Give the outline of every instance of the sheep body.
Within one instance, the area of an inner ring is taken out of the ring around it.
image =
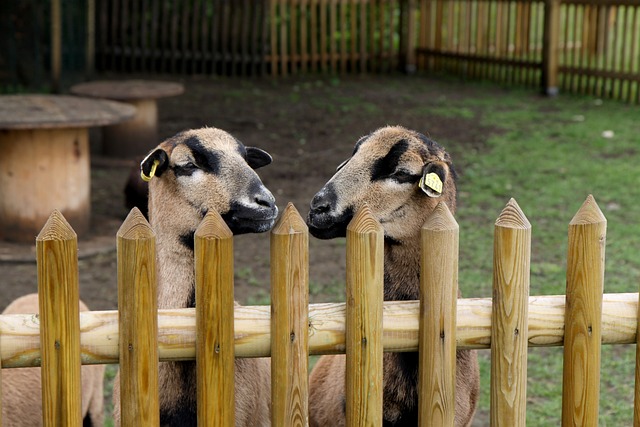
[[[324,239],[345,236],[347,226],[356,212],[366,204],[384,229],[384,300],[419,300],[421,242],[420,231],[428,216],[439,202],[444,201],[453,213],[456,207],[456,175],[450,158],[443,148],[422,134],[397,126],[387,126],[357,141],[352,157],[338,167],[338,171],[313,198],[307,222],[312,235]],[[384,353],[383,358],[383,407],[384,427],[416,426],[418,419],[418,353]],[[312,427],[345,425],[345,355],[322,356],[312,371],[309,382],[310,392],[309,401],[310,423]],[[455,426],[470,426],[476,408],[479,388],[479,372],[476,352],[466,350],[456,352],[456,381]],[[441,189],[425,187],[422,183],[428,174],[435,174],[443,185]]]
[[[41,371],[40,367],[32,367],[28,368],[14,368],[2,370],[2,419],[3,425],[8,426],[34,427],[43,425]],[[81,370],[82,404],[83,425],[95,427],[103,425],[104,409],[104,365],[82,365]],[[38,295],[34,293],[20,297],[9,304],[2,314],[26,314],[39,313]],[[89,311],[88,307],[81,300],[79,306],[80,311]]]

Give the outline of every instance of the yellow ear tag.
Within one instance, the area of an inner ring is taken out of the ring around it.
[[[436,173],[432,172],[427,174],[422,177],[419,183],[419,187],[428,195],[434,197],[441,195],[443,187],[443,184],[440,178]],[[433,192],[438,193],[433,195]]]
[[[156,169],[159,163],[159,160],[154,160],[154,162],[151,168],[150,173],[148,176],[141,170],[141,177],[144,181],[148,182],[154,177]]]

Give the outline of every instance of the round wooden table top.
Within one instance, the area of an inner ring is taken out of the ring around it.
[[[70,91],[75,94],[79,95],[125,101],[151,99],[180,95],[184,92],[184,86],[180,83],[159,81],[143,80],[136,80],[110,81],[106,80],[104,81],[95,81],[78,84],[71,87]]]
[[[129,104],[113,101],[62,95],[0,95],[0,129],[41,129],[103,126],[117,123],[133,118],[136,112],[136,108]]]

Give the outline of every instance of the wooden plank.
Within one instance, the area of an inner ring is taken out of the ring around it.
[[[309,258],[308,245],[309,235],[307,226],[293,204],[289,203],[271,233],[271,391],[272,410],[271,425],[276,426],[308,426],[308,356],[309,322],[308,312],[309,296]]]
[[[229,66],[228,64],[229,75],[233,76],[238,75],[241,61],[239,57],[239,39],[241,38],[242,28],[241,29],[242,21],[242,1],[237,0],[229,2],[230,18],[229,38],[231,44],[229,54]]]
[[[38,292],[40,327],[40,341],[42,360],[41,378],[42,384],[42,402],[47,402],[42,406],[43,414],[43,427],[61,426],[80,427],[82,423],[81,388],[80,334],[79,319],[79,294],[77,244],[77,235],[59,211],[54,210],[36,240],[36,246],[38,277]]]
[[[531,226],[528,220],[514,199],[511,199],[496,221],[494,241],[492,324],[491,341],[491,403],[490,414],[491,426],[526,426],[527,353],[528,305],[530,282]]]
[[[563,377],[562,426],[585,425],[597,425],[599,410],[600,372],[600,360],[602,309],[606,231],[606,219],[591,194],[571,221],[569,227],[567,263],[567,277],[564,354]]]
[[[439,203],[424,224],[421,231],[421,259],[420,292],[419,375],[418,409],[419,425],[442,426],[454,427],[455,413],[456,356],[456,324],[458,284],[459,227],[445,203]]]
[[[308,68],[309,63],[308,46],[308,40],[309,34],[308,27],[309,5],[307,4],[307,0],[300,0],[299,4],[300,6],[300,11],[299,15],[300,23],[300,69],[302,73],[306,73]]]
[[[369,51],[367,50],[368,28],[367,11],[371,6],[369,2],[360,2],[359,26],[360,24],[359,33],[359,51],[360,63],[359,67],[360,73],[364,73],[368,70],[367,64],[369,60]]]
[[[259,5],[258,23],[261,29],[261,37],[260,48],[258,49],[259,59],[260,64],[258,68],[263,76],[267,73],[267,63],[266,59],[267,49],[268,36],[269,32],[269,15],[267,11],[267,7],[266,2],[261,0],[257,0]]]
[[[349,18],[350,22],[349,39],[349,70],[351,73],[355,73],[357,69],[358,49],[358,43],[357,43],[359,31],[358,24],[358,7],[357,0],[351,0],[349,6]],[[346,1],[344,3],[346,6]]]
[[[201,3],[201,6],[199,14],[200,16],[200,24],[199,22],[200,30],[199,34],[200,38],[199,46],[200,44],[200,59],[197,71],[195,70],[193,71],[205,75],[209,73],[207,73],[208,63],[208,58],[209,48],[208,44],[209,40],[209,18],[207,12],[208,2],[203,0]]]
[[[150,36],[148,45],[150,61],[149,66],[149,70],[154,73],[161,71],[161,61],[159,41],[159,35],[160,27],[159,29],[160,13],[159,0],[152,0],[151,13]]]
[[[118,364],[119,350],[118,329],[118,311],[113,310],[80,313],[82,361],[87,364]],[[0,316],[0,330],[3,334],[1,362],[4,368],[40,366],[41,357],[39,339],[40,322],[31,315]],[[196,330],[195,309],[162,309],[158,311],[158,353],[160,361],[194,360],[196,352]],[[566,295],[529,296],[528,321],[528,347],[559,347],[563,345]],[[384,317],[382,336],[384,350],[390,352],[417,352],[419,345],[419,301],[389,301],[383,303]],[[309,355],[344,354],[346,304],[341,302],[309,305],[310,329],[314,331],[309,338]],[[235,306],[234,312],[236,340],[235,345],[235,357],[269,357],[271,353],[270,328],[270,306]],[[638,319],[638,293],[607,293],[603,296],[602,319],[602,345],[635,344]],[[490,349],[491,340],[492,298],[467,298],[457,300],[457,349]]]
[[[222,3],[225,0],[212,0],[213,15],[212,17],[211,44],[210,53],[212,60],[212,74],[222,74],[222,65],[223,61],[222,59],[220,43],[222,27],[222,22],[224,18],[223,14]]]
[[[276,22],[277,10],[277,6],[278,0],[269,0],[270,7],[269,12],[270,38],[270,42],[271,50],[270,54],[271,62],[271,72],[272,76],[278,76],[278,53],[278,27]]]
[[[235,373],[234,342],[234,322],[227,321],[233,317],[234,307],[234,279],[233,234],[224,221],[216,211],[210,210],[195,232],[194,251],[195,260],[196,336],[197,402],[197,424],[201,427],[216,425],[230,427],[235,426],[235,384],[233,380]]]
[[[96,44],[96,7],[95,0],[87,0],[87,34],[86,47],[85,70],[85,75],[88,77],[92,77],[95,72],[95,58],[96,54],[95,50]]]
[[[51,0],[51,25],[50,29],[51,39],[51,87],[53,93],[58,93],[60,90],[60,81],[62,69],[62,11],[61,0]]]
[[[557,49],[554,47],[559,45],[560,9],[560,0],[546,0],[544,19],[545,24],[543,38],[543,43],[544,49],[543,53],[542,78],[542,92],[551,96],[558,94],[558,62]]]
[[[288,74],[288,60],[289,62],[288,53],[288,30],[287,21],[285,18],[289,5],[288,4],[288,0],[279,0],[279,6],[278,11],[280,18],[280,53],[279,51],[281,68],[280,71],[280,75],[285,76]]]
[[[347,44],[347,38],[346,40],[348,30],[347,25],[347,5],[346,1],[339,1],[340,11],[340,46],[340,55],[339,53],[340,61],[340,73],[345,74],[347,70],[347,61],[348,57]]]
[[[231,3],[230,0],[222,0],[220,6],[221,19],[220,32],[220,38],[221,42],[220,51],[220,73],[223,75],[231,75],[231,67],[230,62],[232,53],[229,49],[230,44],[229,39],[231,37],[232,25]]]
[[[200,34],[202,30],[200,26],[201,22],[200,14],[202,9],[200,0],[193,0],[191,7],[190,25],[191,31],[189,45],[190,57],[189,66],[186,71],[190,74],[196,74],[199,67],[202,56],[201,53]]]
[[[320,70],[323,72],[328,72],[329,69],[328,64],[329,56],[328,47],[332,44],[331,37],[327,38],[328,25],[327,20],[327,15],[329,4],[332,4],[331,0],[327,1],[321,1],[320,6],[320,53],[321,63]]]
[[[298,54],[298,45],[299,41],[298,26],[298,0],[290,0],[289,9],[289,14],[290,18],[289,25],[289,39],[290,43],[288,63],[290,68],[291,74],[298,74],[299,65],[297,60]]]
[[[347,270],[346,343],[346,426],[382,425],[383,380],[382,375],[383,366],[382,323],[384,236],[383,229],[372,215],[367,206],[357,212],[347,228],[347,257],[346,266]]]
[[[338,0],[330,0],[331,2],[330,6],[329,27],[330,58],[331,68],[331,72],[335,74],[338,70],[337,41],[335,40],[335,36],[337,32],[337,6]]]
[[[310,42],[309,46],[310,52],[310,67],[312,72],[315,73],[319,70],[319,65],[320,55],[318,49],[318,35],[324,27],[319,27],[318,20],[318,0],[310,0],[310,27],[309,25]]]
[[[147,221],[137,208],[133,208],[117,232],[117,263],[119,326],[118,332],[119,342],[121,426],[159,425],[158,381],[157,308],[156,254],[155,235]]]

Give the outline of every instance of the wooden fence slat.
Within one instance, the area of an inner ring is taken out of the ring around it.
[[[81,371],[80,348],[78,264],[76,234],[60,212],[55,210],[50,216],[36,240],[40,329],[40,344],[42,360],[41,379],[42,387],[43,417],[43,426],[82,426],[81,399]]]
[[[289,203],[271,233],[271,356],[272,414],[271,425],[276,426],[308,426],[308,355],[309,325],[308,316],[309,292],[308,288],[309,282],[308,228],[293,204]]]
[[[159,425],[158,383],[157,306],[157,298],[155,234],[144,217],[137,208],[133,208],[117,232],[117,263],[119,326],[118,332],[119,342],[121,425],[130,426]]]
[[[594,198],[590,195],[571,221],[569,227],[567,266],[567,276],[564,353],[562,413],[562,426],[585,425],[597,426],[599,409],[601,333],[605,246],[606,238],[606,220]]]
[[[544,48],[543,54],[542,79],[542,91],[548,95],[556,95],[558,92],[558,80],[557,73],[558,63],[557,50],[556,48],[559,44],[560,18],[560,0],[546,0],[545,4],[543,44]]]
[[[440,202],[423,226],[421,231],[422,249],[420,283],[420,292],[419,377],[419,425],[454,427],[455,411],[456,358],[456,325],[458,281],[459,227],[445,203]]]
[[[346,426],[382,425],[383,380],[382,371],[383,347],[382,343],[383,283],[383,267],[384,235],[382,227],[371,214],[370,209],[366,206],[358,211],[347,227],[346,260],[347,275],[346,334]]]
[[[528,312],[531,240],[531,225],[515,200],[511,199],[498,218],[495,225],[493,275],[493,296],[491,346],[491,400],[490,417],[492,426],[526,426],[526,388],[527,384]]]
[[[224,426],[231,427],[235,425],[235,384],[233,380],[235,371],[234,346],[234,322],[228,321],[233,317],[234,299],[233,234],[224,221],[216,211],[210,210],[196,230],[194,243],[196,294],[196,354],[197,386],[197,416],[198,426]]]

